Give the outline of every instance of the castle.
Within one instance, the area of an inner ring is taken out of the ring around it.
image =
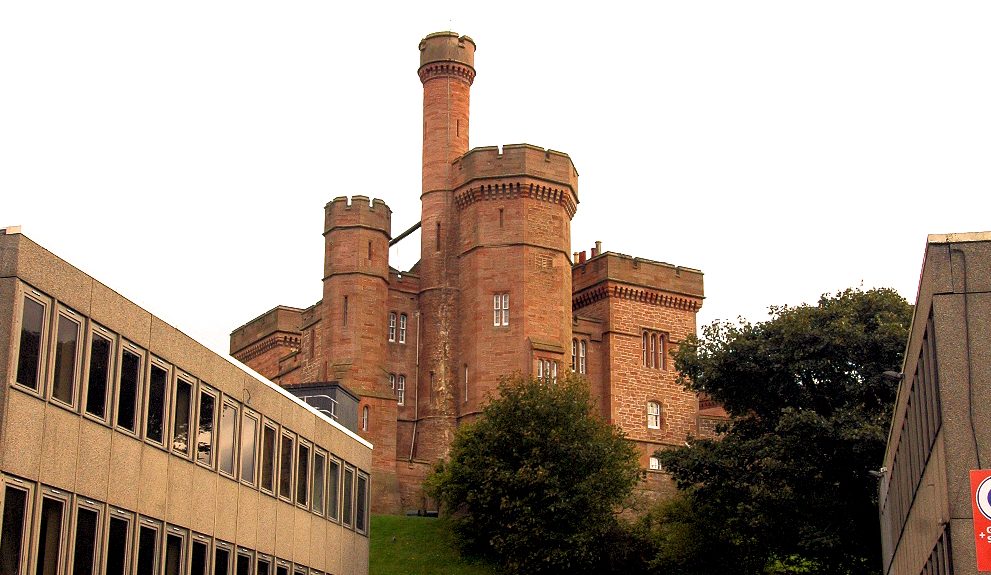
[[[570,369],[587,377],[601,416],[620,427],[638,447],[649,484],[661,489],[668,483],[652,453],[665,445],[682,445],[688,435],[709,435],[726,413],[682,388],[672,365],[671,351],[696,329],[696,314],[704,301],[701,271],[603,251],[599,242],[590,254],[570,251],[570,223],[578,207],[578,174],[568,155],[524,144],[469,149],[469,92],[475,77],[473,40],[449,31],[427,35],[420,43],[419,77],[423,86],[422,209],[420,223],[393,239],[390,208],[380,199],[336,197],[325,206],[323,299],[304,310],[280,305],[231,332],[231,355],[303,398],[356,402],[356,431],[373,444],[372,509],[378,512],[397,512],[427,507],[420,485],[437,460],[444,458],[458,424],[478,415],[501,376],[516,372],[552,381]],[[390,268],[388,247],[421,228],[421,258],[408,272]]]

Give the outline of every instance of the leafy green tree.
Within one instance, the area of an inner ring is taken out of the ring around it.
[[[479,419],[458,428],[448,460],[441,464],[426,484],[450,516],[455,536],[463,551],[489,559],[513,573],[591,573],[606,560],[603,541],[617,530],[617,512],[641,477],[635,449],[616,428],[594,416],[587,383],[572,375],[552,384],[518,377],[501,380],[497,397],[490,400]]]
[[[881,570],[876,478],[868,472],[881,466],[897,383],[883,377],[883,371],[899,369],[911,319],[911,306],[892,289],[877,289],[866,291],[850,289],[832,296],[824,295],[816,305],[771,308],[771,320],[759,323],[716,323],[704,328],[702,337],[682,344],[674,361],[687,387],[720,401],[734,418],[719,440],[694,440],[689,446],[657,453],[695,508],[707,510],[692,517],[692,528],[718,534],[726,554],[735,558],[736,568],[695,572],[752,573],[756,564],[766,573],[867,573]]]

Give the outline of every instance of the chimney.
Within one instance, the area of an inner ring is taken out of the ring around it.
[[[586,253],[584,250],[578,253],[578,263],[583,264],[586,262]]]

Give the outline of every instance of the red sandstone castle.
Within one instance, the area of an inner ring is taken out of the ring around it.
[[[469,92],[474,79],[474,40],[449,31],[429,35],[420,42],[419,76],[424,88],[422,177],[421,258],[408,272],[389,267],[389,246],[408,234],[392,237],[390,208],[380,199],[336,197],[325,206],[323,299],[306,309],[279,306],[232,332],[230,354],[303,398],[343,401],[352,396],[357,402],[357,431],[373,443],[373,510],[395,512],[426,507],[420,484],[435,462],[445,456],[457,424],[478,414],[501,376],[515,372],[552,380],[571,369],[587,377],[602,417],[621,427],[640,449],[645,470],[659,469],[651,454],[661,446],[682,444],[689,434],[709,435],[723,412],[677,385],[671,350],[696,330],[696,315],[704,297],[701,271],[593,249],[590,255],[570,252],[570,222],[578,207],[577,173],[568,155],[523,144],[469,149]],[[654,482],[664,483],[660,474],[647,474]]]

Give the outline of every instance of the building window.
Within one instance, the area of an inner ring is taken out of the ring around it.
[[[90,361],[86,388],[84,406],[85,412],[105,422],[108,412],[107,408],[109,392],[111,388],[111,378],[114,353],[114,338],[101,329],[93,326],[90,343]]]
[[[500,294],[495,294],[493,298],[493,314],[494,326],[509,326],[509,293],[502,293]]]
[[[16,382],[38,392],[42,377],[42,359],[45,349],[45,329],[47,321],[47,302],[25,295],[23,301],[20,341],[18,351],[18,362],[16,374]]]
[[[100,565],[96,550],[99,549],[102,506],[77,496],[75,528],[73,540],[74,573],[89,575],[98,573]]]
[[[662,333],[646,330],[642,334],[642,367],[665,370],[665,346],[666,336]]]
[[[572,351],[571,368],[572,372],[577,371],[577,353],[578,343],[577,339],[572,339]]]
[[[283,434],[281,439],[280,460],[279,497],[292,502],[292,486],[294,458],[294,438],[288,434]]]
[[[277,450],[276,443],[278,432],[275,426],[266,423],[263,428],[261,469],[260,486],[262,490],[272,493],[275,493],[275,483],[274,479],[275,475]]]
[[[28,506],[32,496],[28,490],[15,487],[8,482],[5,489],[2,525],[0,529],[0,566],[5,568],[5,573],[27,573],[27,568],[22,569],[27,560],[22,551],[30,545],[30,522],[31,508]]]
[[[399,317],[399,335],[398,342],[405,345],[406,341],[407,323],[408,319],[406,314],[401,314]]]
[[[367,503],[368,491],[367,487],[368,483],[368,476],[360,472],[357,474],[356,491],[356,499],[355,528],[357,532],[364,534],[367,530],[367,515],[368,507]]]
[[[649,401],[647,404],[647,427],[651,429],[659,429],[661,421],[661,406],[659,402],[653,401]]]
[[[51,393],[51,398],[68,406],[74,407],[81,354],[80,347],[81,320],[72,312],[66,309],[59,309],[57,316],[55,348],[55,354]]]
[[[557,362],[555,361],[544,359],[537,359],[537,379],[545,382],[546,383],[557,383]]]
[[[232,403],[224,402],[221,412],[219,431],[219,468],[220,472],[236,479],[235,472],[235,452],[237,432],[239,408]]]
[[[116,414],[116,427],[137,434],[136,418],[142,369],[143,355],[125,348],[122,353],[119,379],[117,391]]]
[[[342,311],[342,322],[345,327],[348,325],[348,311],[349,303],[348,296],[343,296]]]
[[[587,341],[583,340],[579,342],[579,353],[578,372],[581,374],[587,374],[587,365],[586,361],[587,351]]]
[[[464,404],[468,402],[469,378],[468,364],[464,364],[464,400],[463,398]]]
[[[146,439],[160,445],[165,446],[164,436],[165,432],[166,410],[168,383],[170,376],[168,367],[153,363],[150,370],[146,410],[145,435]]]
[[[326,454],[317,448],[314,452],[313,470],[311,486],[312,500],[312,510],[319,515],[324,515],[325,495],[326,484],[325,477],[326,462],[327,458]]]
[[[173,401],[172,450],[187,457],[189,456],[189,429],[192,418],[193,396],[193,384],[182,377],[177,377]]]
[[[328,468],[328,518],[335,522],[339,520],[340,516],[340,504],[341,464],[338,459],[330,458]]]
[[[649,469],[653,471],[661,471],[662,469],[661,464],[658,458],[653,456],[649,458]]]
[[[369,408],[367,405],[362,408],[362,421],[361,423],[362,431],[368,431]]]
[[[241,470],[240,473],[241,480],[251,485],[255,485],[256,457],[256,448],[259,419],[257,415],[252,414],[245,410],[243,415],[241,432],[240,453]]]
[[[405,382],[406,378],[405,375],[399,375],[396,385],[396,392],[398,403],[401,407],[405,402]]]
[[[354,492],[354,482],[355,470],[349,466],[345,466],[343,482],[343,492],[342,501],[343,505],[342,516],[342,523],[349,528],[353,526]]]
[[[390,372],[389,377],[390,383],[390,387],[393,391],[395,394],[396,386],[396,375]]]
[[[396,342],[396,331],[397,317],[395,312],[389,312],[388,335],[388,342]]]
[[[200,395],[197,433],[196,440],[197,444],[196,453],[196,462],[211,468],[213,467],[215,413],[216,396],[207,390],[201,384]]]
[[[310,461],[310,456],[311,450],[309,445],[301,440],[298,443],[298,450],[296,482],[296,503],[306,508],[309,504]]]

